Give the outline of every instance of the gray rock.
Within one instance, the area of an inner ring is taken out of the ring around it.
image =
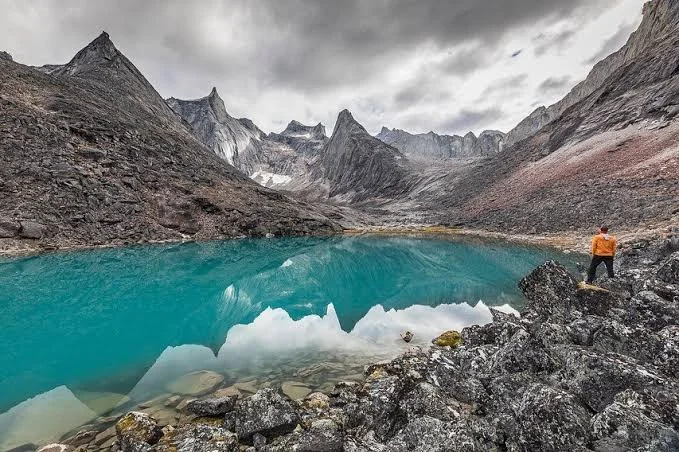
[[[13,59],[11,55],[8,52],[4,51],[0,51],[0,60],[13,61]]]
[[[679,284],[679,252],[675,252],[667,258],[665,262],[661,266],[658,270],[656,274],[659,279],[667,283],[674,284]]]
[[[591,429],[594,440],[594,449],[598,451],[621,450],[679,450],[679,433],[674,429],[659,421],[643,402],[642,397],[634,391],[626,390],[617,395],[614,402],[592,418]]]
[[[233,410],[238,399],[238,396],[226,396],[222,397],[211,397],[190,401],[186,406],[186,410],[198,416],[220,416]]]
[[[239,445],[237,436],[233,433],[221,427],[211,425],[199,424],[189,424],[174,430],[164,436],[153,449],[155,452],[235,452],[239,451]]]
[[[534,270],[520,281],[519,286],[528,300],[527,304],[522,313],[522,317],[549,318],[551,322],[562,323],[570,319],[572,307],[576,301],[576,292],[577,282],[573,277],[564,267],[553,261],[548,261]]]
[[[579,447],[585,449],[589,441],[589,433],[590,415],[587,409],[579,403],[575,396],[564,391],[539,384],[533,384],[526,389],[520,402],[516,414],[518,425],[518,436],[509,440],[516,444],[519,450],[531,450],[550,451],[575,450]]]
[[[235,430],[240,440],[251,443],[254,434],[258,433],[270,439],[293,431],[300,421],[298,412],[292,401],[272,389],[268,388],[259,391],[251,397],[238,401],[233,412],[233,421]]]
[[[162,430],[156,421],[147,414],[133,411],[128,413],[119,420],[116,424],[116,432],[122,452],[139,452],[151,450],[151,446],[157,443],[163,435]]]
[[[18,235],[21,227],[19,223],[13,220],[6,218],[0,218],[0,238],[10,238],[14,237]]]
[[[19,233],[20,237],[30,239],[41,239],[46,231],[46,227],[42,224],[34,221],[21,221]]]

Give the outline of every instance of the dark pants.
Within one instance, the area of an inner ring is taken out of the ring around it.
[[[594,255],[592,258],[591,264],[588,271],[587,282],[590,283],[594,281],[596,274],[597,267],[603,262],[605,264],[609,277],[612,278],[614,277],[613,264],[613,256],[602,256]]]

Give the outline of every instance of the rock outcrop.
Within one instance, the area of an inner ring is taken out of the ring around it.
[[[399,129],[389,129],[384,126],[376,137],[382,141],[396,148],[410,159],[427,161],[447,159],[466,158],[475,158],[493,155],[500,151],[500,147],[505,135],[504,133],[497,131],[483,131],[477,138],[471,131],[463,137],[456,135],[439,135],[433,132],[422,134],[412,134]]]
[[[462,329],[463,344],[417,348],[393,360],[369,366],[361,383],[338,383],[321,404],[317,394],[297,403],[270,388],[235,403],[224,416],[188,419],[158,439],[152,418],[135,421],[140,431],[119,428],[118,438],[123,452],[138,450],[163,450],[167,442],[201,443],[199,450],[236,450],[238,443],[260,450],[343,451],[520,451],[608,450],[679,451],[679,311],[674,300],[644,289],[652,280],[666,278],[668,267],[672,276],[679,254],[657,245],[639,246],[625,256],[619,280],[604,280],[598,288],[580,287],[564,267],[552,261],[541,265],[519,283],[528,301],[519,318],[495,310],[492,323]],[[644,268],[634,266],[639,252],[646,253]],[[139,447],[138,438],[149,437],[144,449]],[[118,422],[129,424],[130,413]]]
[[[0,175],[0,248],[46,248],[132,243],[160,240],[291,234],[337,231],[339,227],[311,207],[253,183],[196,140],[188,126],[173,112],[133,65],[113,45],[106,34],[102,34],[65,65],[47,73],[4,59],[0,61]]]

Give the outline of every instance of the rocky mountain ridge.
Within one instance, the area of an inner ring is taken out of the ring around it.
[[[376,137],[382,141],[398,149],[410,159],[428,161],[433,160],[482,157],[496,154],[500,150],[505,134],[499,131],[489,130],[484,131],[477,137],[471,131],[463,137],[456,135],[439,135],[433,132],[429,132],[425,134],[412,134],[400,129],[389,129],[384,126]]]
[[[566,108],[560,116],[532,135],[463,174],[445,178],[441,185],[445,193],[430,205],[441,210],[449,222],[473,227],[500,229],[506,231],[564,231],[581,229],[587,225],[606,223],[631,229],[668,225],[679,220],[679,149],[675,146],[679,135],[679,51],[679,3],[667,0],[656,0],[646,6],[642,24],[618,55],[625,55],[625,63],[602,81],[590,94]]]
[[[656,0],[645,3],[643,7],[643,19],[638,29],[632,33],[625,45],[620,49],[596,64],[585,79],[574,87],[563,99],[548,107],[540,106],[508,133],[502,147],[508,147],[532,135],[549,123],[557,119],[570,107],[581,101],[602,86],[608,77],[634,60],[650,49],[651,51],[655,42],[665,39],[670,35],[676,32],[679,13],[679,4],[671,0]]]
[[[175,114],[127,58],[120,53],[104,33],[77,54],[72,61],[48,73],[4,59],[0,59],[0,201],[0,249],[26,249],[119,244],[151,241],[308,233],[337,231],[339,227],[311,206],[259,186],[217,157],[194,137],[188,125]]]

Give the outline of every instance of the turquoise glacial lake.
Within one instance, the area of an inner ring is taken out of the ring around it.
[[[265,239],[158,245],[45,254],[0,260],[0,450],[28,443],[39,444],[54,440],[84,424],[104,424],[108,418],[155,397],[197,395],[195,380],[214,389],[236,385],[243,392],[291,381],[305,390],[326,390],[334,380],[357,378],[363,365],[430,342],[439,332],[491,321],[489,305],[509,312],[520,309],[524,301],[516,286],[521,277],[543,261],[555,258],[570,266],[575,258],[554,250],[484,241],[385,237],[330,237]],[[408,330],[416,335],[409,345],[400,340],[399,334]]]

